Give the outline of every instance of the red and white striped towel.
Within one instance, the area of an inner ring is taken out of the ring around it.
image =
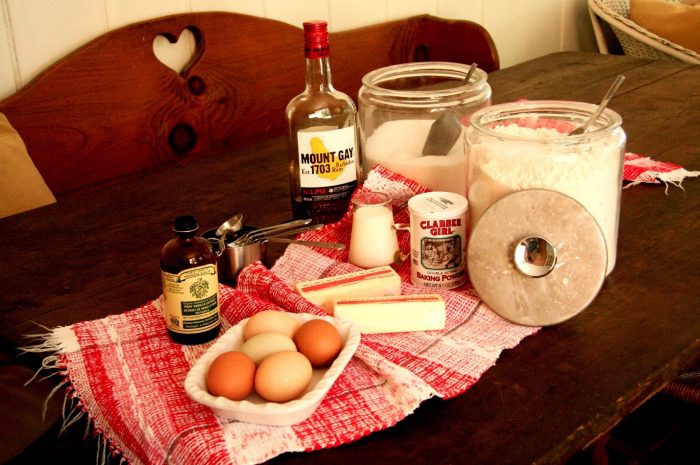
[[[76,400],[77,409],[89,415],[95,431],[105,440],[106,450],[121,453],[130,463],[217,464],[255,464],[289,451],[309,451],[341,445],[391,426],[411,413],[425,400],[434,396],[449,398],[465,392],[495,363],[503,350],[514,346],[538,329],[509,323],[495,314],[466,287],[440,291],[447,303],[447,327],[442,331],[364,335],[355,355],[314,414],[302,423],[287,427],[274,427],[224,420],[217,417],[207,408],[192,401],[184,391],[183,382],[189,369],[209,345],[183,346],[172,343],[166,334],[158,300],[122,314],[54,329],[47,337],[46,346],[57,351],[47,359],[63,376],[70,396]],[[221,305],[225,329],[262,309],[279,308],[294,312],[321,313],[319,309],[292,292],[290,285],[298,281],[341,273],[357,269],[345,262],[346,251],[314,250],[292,244],[271,271],[258,263],[244,269],[236,289],[221,285]],[[406,221],[405,200],[425,188],[379,167],[369,174],[364,188],[391,192],[395,199],[397,221]],[[308,238],[348,242],[351,219],[349,213],[342,221],[307,234]],[[405,294],[425,292],[410,283],[407,263],[398,270],[403,279],[402,290]],[[401,237],[401,247],[408,249],[408,237]]]
[[[663,182],[668,188],[668,183],[682,188],[682,181],[688,177],[695,177],[700,176],[700,171],[688,171],[681,166],[670,162],[664,162],[656,160],[633,153],[628,152],[624,154],[623,177],[624,180],[630,182],[627,187],[643,183],[653,183],[657,184]]]
[[[56,328],[46,335],[46,342],[34,350],[52,350],[56,353],[46,358],[45,366],[53,368],[63,377],[68,396],[75,400],[75,410],[65,418],[68,424],[79,414],[88,414],[95,431],[103,437],[106,452],[116,453],[132,464],[168,463],[177,464],[256,464],[289,451],[308,451],[341,445],[394,425],[415,410],[422,401],[434,396],[449,398],[466,392],[497,359],[503,350],[516,346],[521,340],[539,329],[512,324],[494,314],[467,285],[455,290],[437,290],[447,302],[447,323],[444,331],[364,335],[356,353],[315,413],[303,423],[287,427],[273,427],[218,419],[208,408],[193,402],[184,391],[183,382],[191,366],[210,345],[182,346],[169,341],[162,319],[159,300],[118,315]],[[237,289],[220,286],[223,330],[263,309],[278,308],[293,312],[323,313],[289,288],[296,282],[356,270],[347,261],[347,252],[291,245],[270,271],[259,263],[246,268],[240,276]],[[427,189],[382,167],[374,167],[362,188],[390,193],[394,199],[395,222],[407,222],[406,200]],[[625,179],[631,182],[681,182],[676,178],[664,178],[663,173],[677,173],[678,165],[643,162],[636,155],[625,162]],[[305,234],[305,239],[350,242],[351,211],[340,222]],[[408,262],[397,269],[402,279],[402,292],[406,294],[425,292],[410,283]],[[409,248],[408,236],[400,233],[400,246],[405,253]],[[700,174],[683,170],[683,176]]]

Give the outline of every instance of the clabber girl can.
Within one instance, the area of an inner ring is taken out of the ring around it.
[[[411,280],[413,284],[431,288],[451,289],[463,285],[466,281],[467,222],[466,217],[468,202],[464,196],[449,192],[427,192],[413,197],[409,200],[411,247]]]

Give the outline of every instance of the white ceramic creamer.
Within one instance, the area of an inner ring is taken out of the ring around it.
[[[466,216],[468,202],[464,196],[449,192],[429,192],[414,196],[409,201],[411,245],[411,280],[413,284],[431,288],[441,288],[446,289],[458,287],[466,282],[467,221]]]
[[[363,268],[371,268],[393,264],[399,249],[391,205],[391,197],[385,193],[368,191],[359,193],[353,197],[353,219],[349,255],[348,259],[350,263]]]

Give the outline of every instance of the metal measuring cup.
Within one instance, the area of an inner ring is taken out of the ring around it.
[[[345,244],[333,242],[306,241],[288,238],[284,236],[317,229],[323,225],[308,225],[296,228],[269,231],[270,228],[258,228],[248,225],[244,226],[233,235],[229,234],[226,238],[222,236],[217,237],[214,229],[206,231],[201,236],[209,240],[217,256],[217,264],[219,281],[224,284],[235,285],[242,269],[258,260],[267,266],[267,247],[269,242],[284,243],[341,250],[345,248]],[[254,240],[238,240],[242,238],[249,238],[257,232],[264,230],[274,235],[260,235]]]
[[[202,233],[202,237],[208,240],[217,256],[217,265],[219,282],[230,285],[235,285],[239,274],[244,267],[257,261],[266,264],[267,254],[266,256],[267,249],[266,244],[258,242],[241,245],[234,245],[236,238],[242,235],[257,229],[255,226],[245,225],[234,235],[229,235],[225,238],[223,236],[216,236],[215,229],[208,230]]]

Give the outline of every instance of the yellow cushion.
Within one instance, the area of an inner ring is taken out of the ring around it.
[[[693,5],[687,4],[670,3],[665,0],[630,0],[630,14],[629,19],[649,31],[669,41],[694,51],[700,54],[700,4]]]
[[[18,133],[13,128],[4,114],[0,113],[0,218],[19,213],[56,202],[55,198],[44,181],[34,164],[28,153],[25,145]]]

